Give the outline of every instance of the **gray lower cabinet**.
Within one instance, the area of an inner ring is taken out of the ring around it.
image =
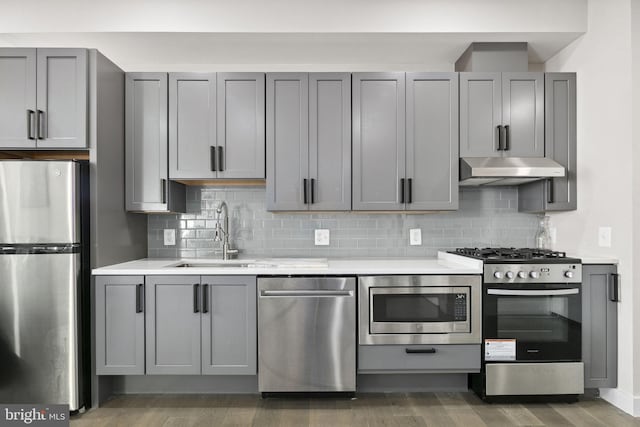
[[[544,105],[544,74],[531,72],[515,73],[487,73],[461,72],[460,77],[460,157],[543,157],[545,152],[544,139]]]
[[[459,373],[479,372],[481,365],[481,344],[471,344],[469,345],[360,345],[358,353],[358,373],[362,374],[371,373]]]
[[[223,375],[255,375],[257,371],[256,283],[256,278],[248,276],[202,276],[201,280],[203,295],[201,323],[202,337],[202,374]]]
[[[268,73],[267,78],[267,209],[271,211],[346,210],[351,209],[351,82],[349,73]]]
[[[519,187],[519,211],[534,213],[558,211],[568,211],[577,209],[577,183],[576,92],[576,73],[545,73],[545,156],[554,160],[564,166],[566,170],[566,177],[557,178],[525,184]]]
[[[583,304],[582,325],[582,356],[585,368],[585,388],[617,388],[617,343],[617,316],[619,296],[617,269],[615,265],[583,265],[582,300]]]
[[[98,276],[95,280],[95,331],[96,353],[96,375],[141,375],[145,373],[144,277],[145,276]]]
[[[127,73],[125,91],[125,159],[126,167],[125,176],[126,210],[138,212],[186,212],[185,190],[183,185],[169,180],[168,165],[168,128],[167,121],[168,77],[166,73]]]
[[[405,154],[406,150],[405,131],[405,72],[387,72],[385,73],[356,73],[352,74],[353,171],[352,186],[353,190],[352,205],[353,210],[404,210]]]
[[[21,49],[5,48],[0,50],[0,92],[2,96],[0,100],[0,148],[11,149],[37,148],[42,149],[79,149],[87,147],[88,135],[88,62],[86,49],[45,48],[41,49]]]
[[[146,374],[201,374],[201,349],[200,276],[146,276]]]

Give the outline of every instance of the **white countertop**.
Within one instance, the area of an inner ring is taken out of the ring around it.
[[[583,265],[584,264],[618,264],[619,260],[613,257],[599,256],[579,255],[571,254],[567,254],[567,256],[573,257],[581,259]]]
[[[233,262],[245,262],[255,266],[243,267],[177,267],[178,264],[187,263],[195,264],[222,261],[215,259],[142,259],[98,268],[91,271],[95,275],[347,275],[388,274],[483,274],[482,262],[440,252],[437,258],[333,258],[326,259],[292,258],[269,258],[245,260],[240,259]]]

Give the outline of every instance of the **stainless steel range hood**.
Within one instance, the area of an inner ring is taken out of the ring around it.
[[[548,158],[491,157],[460,158],[460,180],[459,185],[464,186],[497,185],[517,185],[548,178],[561,177],[565,177],[565,168],[558,163]]]

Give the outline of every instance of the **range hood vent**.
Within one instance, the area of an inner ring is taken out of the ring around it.
[[[497,185],[518,185],[543,179],[559,177],[565,177],[565,168],[557,162],[547,158],[496,157],[476,157],[472,158],[460,158],[460,180],[459,185],[464,186]]]

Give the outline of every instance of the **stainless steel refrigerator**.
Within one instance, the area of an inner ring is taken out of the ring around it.
[[[89,330],[86,326],[89,277],[88,240],[88,166],[86,162],[66,161],[0,161],[0,403],[16,403],[69,404],[71,412],[84,406],[88,394],[87,350],[82,337]]]

